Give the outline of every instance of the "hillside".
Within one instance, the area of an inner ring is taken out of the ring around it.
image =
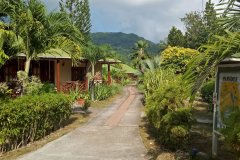
[[[135,43],[140,40],[144,40],[148,42],[149,46],[148,51],[149,54],[154,55],[152,54],[157,54],[159,49],[157,44],[156,44],[137,35],[132,33],[130,34],[128,34],[120,32],[112,33],[114,32],[100,32],[96,33],[92,33],[91,36],[93,43],[97,45],[108,44],[114,49],[118,52],[123,56],[125,57],[131,53],[133,46],[134,48],[134,43]]]

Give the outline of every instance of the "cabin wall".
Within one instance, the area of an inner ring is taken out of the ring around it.
[[[59,60],[60,62],[60,84],[65,83],[67,81],[71,81],[71,78],[72,74],[71,76],[72,61],[67,59],[65,60]],[[57,84],[57,71],[55,68],[55,85]],[[55,60],[55,66],[58,66],[57,65],[57,60]],[[56,67],[54,67],[56,68],[58,67]]]

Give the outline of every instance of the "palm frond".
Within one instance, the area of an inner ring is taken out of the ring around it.
[[[144,71],[153,71],[160,68],[161,66],[161,60],[160,56],[156,56],[150,59],[146,59],[143,64],[144,66]]]
[[[78,63],[76,62],[81,59],[83,55],[82,48],[77,44],[69,39],[68,38],[59,36],[60,37],[56,37],[50,41],[45,51],[45,53],[55,53],[60,55],[64,55],[66,54],[72,57],[74,63]]]
[[[13,31],[9,30],[1,29],[4,28],[4,24],[2,23],[0,23],[0,67],[4,64],[6,60],[7,60],[12,56],[14,56],[21,51],[24,50],[23,45],[24,47],[21,37],[17,37],[15,33]]]
[[[240,29],[240,2],[236,0],[229,0],[226,2],[223,0],[222,0],[220,4],[218,5],[222,8],[218,9],[218,14],[222,15],[219,22],[222,27],[223,25],[223,28],[232,31],[239,31]]]
[[[226,31],[226,35],[222,36],[215,36],[216,40],[215,42],[212,42],[206,45],[203,45],[201,48],[204,52],[196,58],[191,61],[188,67],[188,69],[185,75],[184,76],[185,80],[188,80],[189,84],[192,84],[192,101],[194,98],[196,93],[199,89],[204,81],[209,75],[209,74],[215,70],[217,65],[223,60],[235,54],[240,53],[240,32],[234,32]]]

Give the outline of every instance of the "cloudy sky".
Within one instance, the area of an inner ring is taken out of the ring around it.
[[[175,26],[184,31],[184,26],[180,20],[185,14],[191,11],[202,11],[202,0],[138,0],[89,0],[91,10],[91,14],[92,32],[117,32],[134,33],[147,39],[157,42],[166,38],[170,28],[174,25]],[[61,0],[43,0],[49,9],[50,10],[58,10],[58,2]],[[216,3],[220,0],[213,0],[211,1]],[[204,3],[208,0],[203,0]]]

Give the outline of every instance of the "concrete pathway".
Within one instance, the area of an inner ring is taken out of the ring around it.
[[[47,144],[43,147],[35,151],[25,155],[19,158],[19,160],[144,160],[146,155],[147,151],[142,142],[139,132],[138,126],[140,122],[141,106],[141,101],[140,103],[141,95],[137,94],[136,87],[130,86],[125,88],[125,95],[118,99],[112,104],[108,107],[103,110],[98,114],[89,122],[83,126],[78,128],[72,132],[54,141]]]

